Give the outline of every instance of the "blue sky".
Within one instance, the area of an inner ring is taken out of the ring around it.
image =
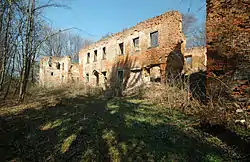
[[[50,23],[52,27],[60,29],[75,27],[82,30],[80,31],[75,30],[77,33],[86,38],[96,41],[102,36],[109,32],[115,33],[121,31],[122,29],[131,27],[142,21],[153,17],[161,14],[170,10],[177,10],[183,13],[187,13],[190,5],[190,1],[192,1],[190,12],[194,14],[198,18],[199,22],[205,21],[206,14],[206,10],[205,5],[200,11],[199,8],[205,4],[205,0],[62,0],[58,0],[53,2],[59,2],[63,4],[67,4],[71,9],[57,8],[49,8],[44,10],[44,16],[49,24]]]

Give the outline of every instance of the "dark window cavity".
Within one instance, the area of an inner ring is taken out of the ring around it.
[[[86,81],[89,82],[89,74],[87,72],[86,77]]]
[[[99,83],[99,73],[97,73],[96,75],[95,73],[96,79],[96,84],[98,87]]]
[[[95,50],[94,53],[94,62],[98,61],[97,60],[97,50]]]
[[[133,39],[133,43],[135,48],[139,48],[139,37]]]
[[[124,43],[120,43],[119,46],[121,56],[122,55],[124,54]]]
[[[119,86],[122,86],[123,84],[124,73],[123,70],[119,70],[117,74],[118,76],[118,80]]]
[[[192,66],[192,56],[188,56],[185,58],[186,62],[186,63],[188,66]]]
[[[105,70],[103,73],[102,71],[103,78],[104,76],[104,81],[108,80],[107,79],[107,75],[106,77],[107,73]]]
[[[61,63],[57,62],[56,67],[59,71],[60,69],[60,64]]]
[[[158,31],[152,33],[150,33],[151,47],[155,47],[158,46]]]
[[[106,58],[106,47],[103,47],[103,60],[107,59]]]
[[[64,70],[64,63],[62,63],[62,70]]]
[[[49,59],[48,63],[49,67],[52,67],[52,57],[49,57]]]
[[[87,63],[89,63],[90,59],[90,53],[87,53]]]

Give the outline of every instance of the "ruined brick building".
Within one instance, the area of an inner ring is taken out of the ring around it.
[[[64,57],[47,57],[41,58],[40,62],[40,66],[39,79],[40,85],[45,86],[56,86],[68,83],[73,82],[79,81],[79,65],[77,64],[73,64],[70,57],[66,56]]]
[[[70,58],[66,57],[61,58],[47,57],[41,59],[40,72],[40,79],[42,85],[50,84],[67,83],[78,80],[82,83],[94,86],[131,88],[135,86],[143,83],[158,82],[165,83],[168,78],[172,78],[193,68],[197,71],[197,67],[207,62],[203,59],[196,59],[202,56],[204,59],[204,49],[190,49],[186,55],[184,54],[186,41],[182,29],[182,17],[180,13],[176,11],[171,11],[139,23],[135,26],[101,40],[80,51],[79,56],[79,67],[71,64]],[[199,60],[201,63],[197,64],[195,60]],[[190,68],[183,68],[187,65]]]
[[[131,86],[144,82],[148,82],[151,80],[165,82],[166,80],[166,73],[179,74],[183,68],[183,59],[182,55],[185,47],[185,38],[182,32],[182,18],[180,13],[172,11],[140,23],[133,27],[124,31],[113,35],[103,40],[101,40],[80,51],[79,57],[80,77],[83,81],[93,85],[98,85],[103,84],[107,81],[111,84],[116,84],[123,83],[125,88]]]

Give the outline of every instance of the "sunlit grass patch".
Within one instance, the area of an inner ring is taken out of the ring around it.
[[[64,153],[67,151],[72,143],[76,138],[77,137],[76,134],[72,134],[72,135],[65,139],[61,147],[61,152]]]
[[[151,125],[152,126],[160,124],[162,124],[166,121],[164,119],[158,118],[153,116],[149,114],[143,114],[137,113],[139,114],[129,114],[125,115],[126,121],[127,126],[132,126],[137,125],[141,123],[147,123]]]
[[[119,146],[123,154],[126,155],[128,151],[128,149],[129,149],[127,144],[125,142],[121,142],[120,144],[119,142]]]
[[[107,109],[108,110],[109,110],[111,114],[117,113],[118,112],[120,107],[119,106],[118,104],[117,106],[115,102],[108,102],[106,107]]]
[[[212,137],[214,136],[210,137],[207,137],[206,140],[211,143],[216,145],[219,146],[223,144],[221,140],[216,137]]]
[[[47,130],[52,129],[61,125],[62,124],[62,120],[58,120],[60,119],[53,121],[54,122],[49,122],[41,126],[40,125],[40,130],[44,130],[43,131]]]
[[[109,130],[104,130],[103,133],[102,137],[107,144],[109,148],[108,147],[110,158],[111,156],[112,161],[113,161],[117,162],[120,161],[120,156],[119,147],[116,139],[115,134],[113,130],[107,131]]]
[[[33,102],[31,103],[26,103],[20,104],[16,106],[6,107],[0,107],[0,116],[9,115],[14,115],[19,113],[28,109],[38,109],[42,108],[42,104],[39,102]]]
[[[92,150],[94,149],[86,148],[88,149],[84,152],[83,153],[81,159],[81,160],[85,162],[86,161],[94,161],[92,160],[96,159],[96,155],[94,151]]]
[[[145,100],[134,99],[130,99],[126,101],[133,103],[138,104],[139,104],[143,102]]]
[[[221,158],[215,155],[209,154],[207,154],[203,159],[204,162],[220,162],[223,160]]]

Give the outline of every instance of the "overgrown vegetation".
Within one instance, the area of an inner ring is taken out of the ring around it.
[[[77,84],[48,89],[37,87],[34,83],[38,67],[37,58],[44,55],[55,56],[72,55],[74,61],[78,61],[77,54],[81,46],[88,46],[92,41],[84,41],[81,37],[62,32],[69,29],[61,30],[51,29],[44,21],[41,15],[41,9],[49,7],[66,7],[61,5],[53,4],[49,1],[45,4],[39,4],[34,0],[25,1],[13,0],[0,0],[0,95],[1,99],[0,106],[0,117],[1,161],[8,161],[248,161],[250,157],[249,131],[250,123],[249,115],[250,105],[248,98],[243,102],[235,100],[230,94],[234,93],[241,94],[240,90],[235,91],[229,88],[227,84],[217,78],[213,78],[218,83],[210,87],[207,92],[206,102],[201,103],[192,92],[200,86],[195,85],[191,90],[189,82],[174,82],[165,86],[156,84],[136,88],[128,95],[121,95],[123,90],[117,85],[111,85],[110,92],[105,92],[101,89]],[[205,25],[199,26],[191,26],[197,21],[193,15],[184,15],[184,21],[183,29],[188,39],[188,47],[205,45]],[[125,59],[125,63],[129,68],[132,63]],[[116,72],[118,66],[114,66],[112,71]],[[110,36],[109,32],[103,39]],[[125,83],[130,79],[125,77]],[[246,92],[250,94],[249,88]],[[116,97],[111,95],[121,96]]]
[[[143,88],[140,92],[143,96],[143,98],[156,104],[163,109],[171,114],[173,111],[177,111],[196,120],[190,125],[193,127],[211,133],[230,145],[235,147],[235,149],[241,152],[250,159],[247,149],[250,145],[249,136],[250,138],[250,129],[249,102],[240,102],[232,98],[228,95],[233,92],[227,88],[225,83],[221,82],[220,81],[220,85],[216,87],[212,90],[208,89],[207,95],[207,100],[206,104],[203,104],[192,96],[192,93],[188,93],[189,86],[185,82],[183,86],[175,85],[170,86],[154,85],[149,87]]]
[[[104,97],[101,89],[95,89],[80,85],[70,85],[60,89],[40,90],[35,96],[33,92],[38,90],[36,89],[31,90],[30,94],[23,104],[17,106],[11,105],[2,105],[1,110],[1,137],[4,147],[2,155],[3,160],[25,161],[29,161],[33,160],[38,161],[233,161],[242,160],[246,159],[244,152],[234,148],[238,145],[231,145],[222,139],[197,127],[197,117],[189,114],[195,111],[196,104],[198,108],[199,103],[195,101],[188,101],[190,106],[181,104],[188,100],[187,93],[183,90],[173,87],[151,86],[143,89],[138,97],[131,96],[108,99]],[[154,95],[146,95],[154,88]],[[166,95],[171,92],[175,95]],[[182,106],[184,111],[179,111]]]

